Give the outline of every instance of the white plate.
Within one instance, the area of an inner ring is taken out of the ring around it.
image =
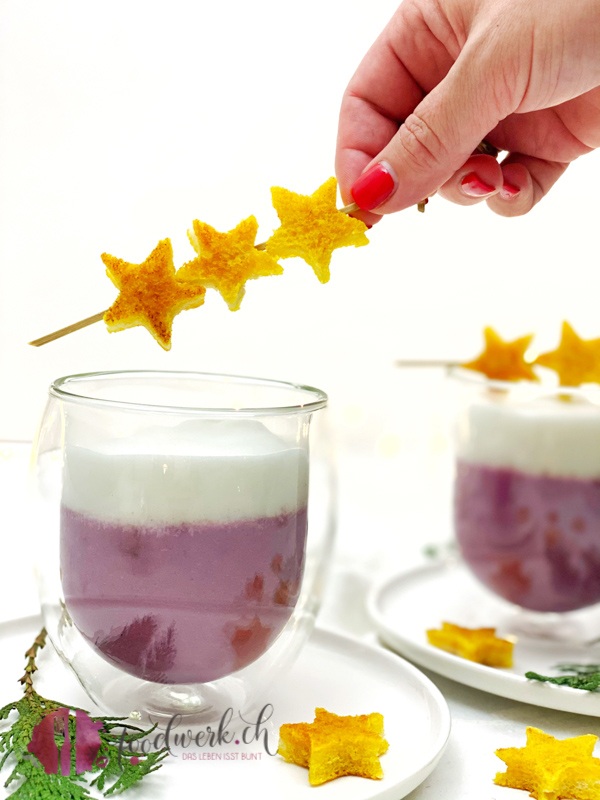
[[[229,798],[253,795],[256,789],[265,799],[314,800],[317,790],[320,800],[399,800],[419,785],[435,767],[445,748],[450,730],[449,709],[439,690],[415,667],[382,649],[323,630],[316,630],[282,685],[274,687],[265,701],[273,705],[269,746],[272,751],[276,748],[278,726],[284,722],[312,721],[315,707],[322,706],[338,714],[383,712],[389,749],[381,760],[385,777],[380,781],[345,776],[316,788],[310,787],[306,770],[265,754],[263,744],[248,745],[247,752],[255,752],[254,760],[200,760],[201,751],[197,750],[198,760],[169,757],[158,773],[145,778],[144,799],[203,795]],[[38,617],[0,624],[0,706],[18,698],[20,689],[16,681],[23,670],[23,655],[42,625]],[[98,713],[49,644],[38,657],[40,669],[36,676],[36,689],[46,697],[81,706],[93,713]],[[4,773],[0,778],[0,786],[7,777]]]
[[[547,675],[561,675],[555,668],[560,663],[600,663],[600,643],[583,644],[597,638],[600,627],[600,607],[563,615],[541,615],[522,612],[489,592],[475,580],[460,561],[451,559],[444,562],[438,562],[387,578],[373,587],[368,598],[368,610],[381,640],[397,652],[419,665],[468,686],[504,697],[548,708],[600,717],[600,692],[591,692],[527,679],[523,676],[528,670]],[[510,669],[493,668],[474,663],[428,644],[425,630],[440,627],[443,620],[468,627],[495,627],[499,636],[511,634],[520,628],[514,650],[514,666]]]

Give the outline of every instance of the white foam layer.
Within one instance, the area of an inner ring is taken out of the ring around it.
[[[148,525],[175,524],[183,522],[211,522],[247,519],[293,511],[306,505],[308,488],[308,460],[305,450],[287,444],[255,420],[191,420],[169,429],[147,429],[127,438],[101,439],[97,442],[65,447],[63,504],[73,510],[106,521]]]
[[[509,398],[501,398],[494,400],[477,402],[470,406],[459,426],[457,448],[458,458],[491,466],[511,468],[534,474],[545,474],[560,477],[600,478],[600,410],[598,406],[580,399],[562,400],[556,397],[541,398],[526,403],[513,403]]]

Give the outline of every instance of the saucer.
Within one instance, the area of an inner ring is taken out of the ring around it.
[[[384,774],[382,781],[346,776],[318,787],[319,800],[398,800],[412,791],[431,773],[444,752],[450,730],[450,714],[444,698],[431,681],[412,665],[381,648],[322,629],[316,629],[282,682],[272,687],[264,701],[272,707],[272,716],[258,739],[236,749],[240,742],[232,742],[219,751],[222,757],[204,748],[182,752],[175,749],[158,772],[144,778],[144,797],[148,799],[195,795],[201,785],[203,794],[226,797],[245,796],[257,789],[266,797],[284,797],[288,800],[314,799],[316,788],[309,786],[307,769],[284,762],[282,758],[268,753],[276,751],[279,725],[285,722],[312,721],[317,706],[341,715],[380,712],[384,715],[385,734],[390,750],[380,759]],[[23,671],[25,652],[42,626],[39,616],[0,623],[0,706],[19,698],[21,689],[17,681]],[[44,696],[84,708],[93,714],[99,714],[72,674],[48,643],[39,655],[34,687]],[[0,784],[6,779],[8,764],[0,777]]]
[[[519,609],[496,597],[479,584],[460,560],[450,558],[388,577],[372,587],[367,600],[369,613],[380,639],[393,650],[416,664],[470,687],[507,698],[547,708],[592,716],[600,716],[600,693],[526,679],[525,672],[532,671],[545,675],[560,675],[556,668],[558,664],[600,663],[600,644],[597,639],[600,628],[600,606],[566,614],[543,615]],[[495,627],[498,636],[515,635],[514,666],[508,669],[493,668],[469,661],[430,645],[426,637],[426,629],[440,628],[443,620],[466,627]]]

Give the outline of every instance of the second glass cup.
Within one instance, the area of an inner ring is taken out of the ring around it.
[[[600,603],[600,393],[596,387],[577,389],[550,389],[534,383],[508,384],[458,372],[452,377],[459,390],[456,435],[454,525],[457,543],[465,563],[489,590],[525,610],[536,612],[568,612]]]

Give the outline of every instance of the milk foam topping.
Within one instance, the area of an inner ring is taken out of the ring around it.
[[[154,526],[191,522],[227,522],[292,512],[306,505],[308,489],[308,456],[303,448],[288,444],[256,420],[220,420],[199,419],[189,420],[169,428],[148,428],[122,438],[87,440],[79,446],[66,446],[63,473],[63,504],[72,510],[106,521]]]
[[[457,455],[460,459],[493,467],[509,468],[533,474],[594,479],[600,479],[600,407],[584,400],[555,397],[547,397],[516,404],[505,398],[487,401],[478,401],[469,406],[459,423],[457,439]]]

